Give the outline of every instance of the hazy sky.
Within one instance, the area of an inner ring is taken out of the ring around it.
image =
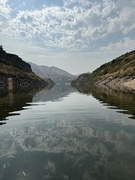
[[[14,53],[20,56],[23,60],[41,65],[56,66],[74,74],[79,74],[85,72],[91,72],[102,64],[111,60],[122,54],[135,49],[135,0],[0,0],[0,45],[1,43],[7,52]]]

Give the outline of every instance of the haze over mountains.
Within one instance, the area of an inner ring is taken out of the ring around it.
[[[69,83],[76,78],[76,76],[69,73],[59,68],[53,66],[51,67],[46,66],[42,65],[38,65],[30,62],[29,63],[31,66],[32,70],[34,73],[42,78],[49,78],[56,83]]]

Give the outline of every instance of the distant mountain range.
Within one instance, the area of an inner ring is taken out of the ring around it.
[[[53,66],[51,67],[46,66],[42,65],[38,65],[30,62],[29,63],[31,66],[33,72],[37,75],[42,78],[49,78],[56,83],[69,83],[76,78],[76,76],[69,73],[59,68]]]

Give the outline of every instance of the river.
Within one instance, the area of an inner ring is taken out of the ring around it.
[[[0,99],[0,172],[0,180],[134,180],[135,176],[135,94],[118,92],[106,89],[94,88],[88,90],[80,89],[78,91],[70,86],[55,85],[52,89],[44,89],[37,91],[33,91],[26,93],[9,94],[8,96],[2,97]]]

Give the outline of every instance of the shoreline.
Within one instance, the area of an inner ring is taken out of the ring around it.
[[[95,84],[99,86],[105,86],[115,90],[120,90],[124,92],[134,91],[135,93],[135,79],[133,78],[125,77],[121,77],[123,78],[107,78],[96,82]]]
[[[126,81],[123,85],[131,89],[135,90],[135,79],[131,80],[127,82]]]

